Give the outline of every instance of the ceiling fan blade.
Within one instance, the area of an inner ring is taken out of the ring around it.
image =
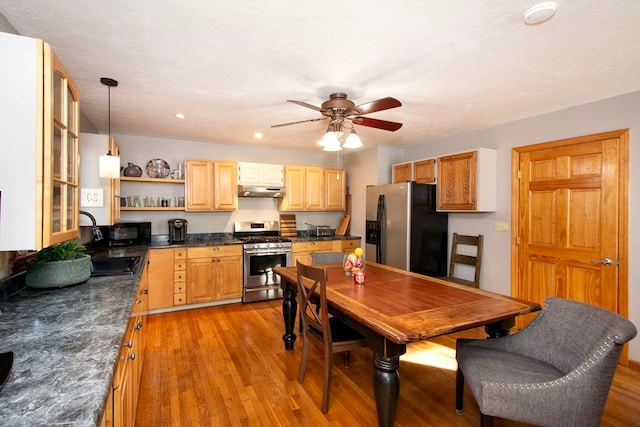
[[[362,117],[358,116],[352,120],[353,124],[371,127],[389,131],[395,131],[401,128],[403,124],[401,123],[394,122],[366,117]]]
[[[355,107],[354,110],[357,111],[357,114],[362,115],[398,107],[402,105],[400,101],[392,97],[387,97],[377,100],[362,104]]]
[[[303,123],[312,122],[323,120],[327,119],[329,117],[319,117],[321,118],[317,118],[299,121],[286,123],[282,124],[272,125],[271,128],[280,127],[291,125]]]
[[[287,102],[289,102],[308,108],[313,109],[313,110],[322,112],[323,111],[322,108],[309,104],[305,102],[293,100],[287,100]]]

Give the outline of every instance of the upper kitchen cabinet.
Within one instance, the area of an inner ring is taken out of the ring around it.
[[[226,162],[186,159],[185,164],[186,173],[185,184],[185,211],[237,211],[237,162]]]
[[[283,165],[275,164],[251,163],[247,162],[238,162],[238,184],[252,186],[267,186],[280,187],[284,186],[284,169]]]
[[[78,88],[48,44],[40,40],[0,32],[0,46],[2,53],[0,65],[0,138],[2,149],[0,164],[0,250],[38,249],[78,237],[79,135],[79,93]]]
[[[392,167],[392,176],[393,183],[401,183],[410,181],[414,181],[418,183],[435,183],[436,179],[435,170],[436,159],[432,158],[430,159],[425,159],[407,163],[395,164]]]
[[[497,152],[493,149],[480,148],[473,151],[437,157],[437,209],[441,211],[468,211],[487,212],[496,211],[497,172]]]
[[[346,174],[344,170],[338,169],[325,169],[324,173],[326,193],[325,191],[324,210],[329,211],[346,211],[346,181],[345,183]]]
[[[412,167],[412,163],[408,163],[394,164],[392,167],[392,183],[401,183],[405,182],[412,181],[413,177],[412,175],[413,171]]]
[[[337,205],[336,198],[347,191],[341,170],[337,175],[336,170],[328,170],[318,167],[290,166],[285,166],[285,180],[286,194],[281,201],[279,207],[280,211],[314,211],[335,210],[345,210],[336,208]],[[332,179],[327,181],[326,171],[334,171]],[[333,207],[327,208],[328,203],[331,203]]]

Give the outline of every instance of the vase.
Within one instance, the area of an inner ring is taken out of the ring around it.
[[[25,282],[27,286],[34,288],[59,288],[85,282],[91,277],[91,256],[86,254],[77,254],[74,259],[60,261],[44,262],[37,263],[32,260],[26,262],[26,269]]]

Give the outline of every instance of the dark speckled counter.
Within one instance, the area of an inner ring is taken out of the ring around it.
[[[64,288],[46,290],[25,288],[0,303],[0,352],[14,351],[15,357],[12,372],[0,395],[0,426],[95,426],[102,411],[111,386],[113,373],[148,249],[227,245],[241,244],[241,241],[226,236],[191,239],[185,244],[170,245],[166,242],[155,242],[148,246],[113,248],[89,251],[93,258],[111,257],[144,256],[136,274],[93,278],[84,283]],[[343,240],[360,238],[356,236],[322,238],[302,236],[291,241]]]
[[[91,278],[85,283],[64,288],[46,290],[26,288],[0,303],[0,352],[13,351],[15,357],[12,372],[0,395],[0,426],[95,426],[98,420],[109,392],[121,342],[125,332],[142,269],[137,274]],[[147,246],[118,250],[119,255],[112,253],[103,256],[143,255],[146,260]]]

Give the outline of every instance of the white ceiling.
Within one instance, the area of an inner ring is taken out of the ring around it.
[[[327,127],[326,120],[271,129],[270,125],[320,117],[318,112],[285,101],[290,98],[319,106],[334,91],[346,92],[356,105],[389,96],[399,99],[403,106],[369,115],[376,118],[404,123],[400,130],[392,132],[356,126],[366,148],[379,144],[395,146],[433,142],[443,138],[621,94],[640,90],[640,0],[583,1],[557,0],[558,12],[549,22],[532,26],[523,24],[522,13],[538,2],[513,0],[322,1],[308,0],[254,1],[237,0],[0,0],[0,12],[21,35],[41,38],[50,43],[80,87],[82,111],[102,134],[108,131],[108,89],[98,81],[104,76],[119,80],[119,86],[111,89],[111,133],[233,144],[263,145],[298,150],[320,150],[315,144]],[[255,131],[265,135],[260,142],[254,138]],[[188,117],[182,120],[174,117],[179,111]]]

